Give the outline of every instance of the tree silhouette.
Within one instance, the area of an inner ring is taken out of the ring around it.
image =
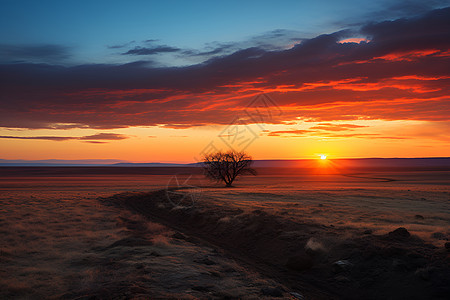
[[[211,179],[218,181],[218,182],[223,181],[227,187],[231,187],[233,182],[238,176],[247,174],[256,175],[256,171],[251,168],[252,160],[251,156],[250,156],[244,152],[239,152],[231,150],[227,152],[219,152],[208,154],[203,157],[203,163],[202,165],[205,171],[205,175]]]

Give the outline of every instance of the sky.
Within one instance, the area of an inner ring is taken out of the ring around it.
[[[134,162],[194,162],[210,151],[233,149],[247,152],[256,159],[281,159],[314,158],[326,155],[330,158],[393,157],[450,157],[450,1],[352,1],[117,1],[16,1],[0,0],[0,159],[116,159]]]

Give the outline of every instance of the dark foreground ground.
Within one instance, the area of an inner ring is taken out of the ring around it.
[[[277,172],[260,170],[260,176],[242,179],[231,190],[214,185],[186,169],[162,168],[157,170],[114,168],[110,175],[104,169],[62,168],[0,168],[0,299],[144,299],[148,298],[183,299],[277,299],[446,299],[450,291],[450,252],[445,246],[450,236],[450,212],[449,173],[445,171],[413,172],[362,172],[347,174],[305,174],[293,169],[282,169]]]
[[[342,230],[334,227],[300,220],[294,221],[259,210],[244,210],[236,206],[225,209],[210,202],[197,201],[194,207],[181,206],[174,208],[167,204],[167,190],[148,193],[118,195],[104,200],[122,205],[149,218],[170,226],[185,234],[186,238],[196,238],[222,249],[247,266],[284,284],[289,288],[299,291],[309,299],[446,299],[450,293],[450,249],[436,247],[411,234],[405,228],[400,227],[386,234],[374,235],[370,229],[346,236]],[[189,190],[186,195],[182,193],[178,194],[181,203],[189,197]]]

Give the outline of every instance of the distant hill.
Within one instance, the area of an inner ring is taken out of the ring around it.
[[[196,163],[183,164],[169,163],[117,163],[112,165],[112,166],[121,167],[188,167],[197,166],[200,164]]]
[[[425,169],[427,168],[450,169],[450,158],[440,157],[442,158],[372,158],[350,159],[329,159],[325,160],[315,159],[283,160],[255,160],[253,166],[257,168],[314,168],[321,164],[328,164],[340,168],[412,168]],[[0,166],[7,167],[13,167],[26,166],[30,167],[75,166],[79,167],[88,166],[92,167],[96,166],[109,167],[199,167],[201,163],[187,163],[189,164],[152,162],[146,163],[133,163],[111,159],[64,160],[51,159],[47,160],[10,160],[0,159]]]

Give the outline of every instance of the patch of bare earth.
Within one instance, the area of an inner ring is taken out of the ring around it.
[[[299,291],[309,299],[446,299],[450,293],[450,251],[443,246],[437,246],[411,233],[406,229],[400,227],[387,233],[374,234],[372,230],[346,226],[324,225],[314,220],[277,213],[270,209],[256,208],[257,204],[243,201],[231,202],[216,201],[210,197],[204,197],[196,202],[194,206],[181,206],[173,207],[167,200],[167,190],[161,190],[149,193],[120,194],[106,200],[122,206],[158,222],[165,224],[189,236],[221,249],[239,261],[245,266],[282,283],[291,291]],[[177,193],[172,194],[185,199],[183,193],[190,193],[189,189],[177,189]],[[276,194],[268,194],[264,197],[274,200]]]

